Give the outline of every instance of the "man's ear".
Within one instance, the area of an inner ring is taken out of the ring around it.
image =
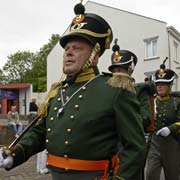
[[[92,66],[96,66],[98,64],[99,56],[97,53],[96,55],[92,62]]]

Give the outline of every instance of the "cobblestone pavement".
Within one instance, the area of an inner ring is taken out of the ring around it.
[[[0,169],[0,180],[52,180],[50,173],[48,174],[42,175],[36,172],[36,155],[32,157],[28,161],[21,165],[9,171],[3,170],[5,169]]]

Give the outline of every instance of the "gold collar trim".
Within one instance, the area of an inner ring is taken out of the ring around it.
[[[168,94],[167,96],[161,97],[162,96],[157,96],[157,99],[160,101],[165,101],[171,98],[170,97]]]
[[[83,71],[83,72],[79,74],[75,81],[75,83],[79,83],[87,81],[95,77],[96,76],[93,68],[90,68]]]

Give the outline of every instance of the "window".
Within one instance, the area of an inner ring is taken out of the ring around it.
[[[174,43],[174,53],[175,57],[174,55],[175,59],[174,60],[178,62],[179,48],[177,43],[175,41]]]
[[[157,58],[158,57],[157,55],[158,51],[157,53],[158,43],[158,37],[152,37],[154,38],[149,38],[144,40],[145,44],[145,59]]]

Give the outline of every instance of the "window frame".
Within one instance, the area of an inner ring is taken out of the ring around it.
[[[145,60],[148,60],[155,59],[159,58],[158,53],[158,40],[159,36],[155,36],[150,38],[144,39],[145,53]],[[156,41],[156,54],[153,54],[153,49],[154,47],[153,42]],[[148,43],[150,43],[150,51],[150,55],[148,55],[149,52],[147,51],[148,47]]]

